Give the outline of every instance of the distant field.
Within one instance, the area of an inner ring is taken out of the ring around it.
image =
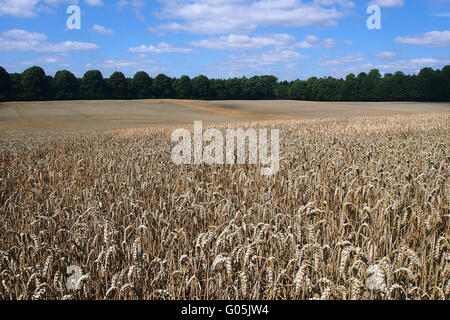
[[[217,122],[275,120],[314,118],[327,118],[374,115],[383,115],[409,113],[450,112],[450,103],[405,103],[401,102],[381,103],[346,102],[340,103],[324,102],[282,101],[204,101],[182,100],[132,100],[128,101],[65,101],[43,102],[13,102],[0,104],[0,133],[31,132],[41,132],[65,130],[71,131],[84,130],[104,130],[120,128],[138,128],[191,123],[196,120],[202,120],[206,122]]]

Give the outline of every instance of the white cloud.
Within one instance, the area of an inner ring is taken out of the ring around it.
[[[355,7],[355,3],[353,1],[345,0],[314,0],[314,3],[319,5],[330,6],[338,4],[339,5],[346,8],[353,8]]]
[[[264,66],[269,66],[276,65],[281,63],[285,64],[290,63],[301,60],[307,58],[294,50],[286,49],[276,49],[260,53],[252,54],[232,55],[227,58],[226,64],[231,65],[235,67],[243,67],[257,69]]]
[[[245,76],[251,77],[257,74],[276,74],[275,69],[282,73],[290,73],[298,71],[298,63],[308,57],[302,55],[297,51],[286,48],[275,48],[263,52],[238,54],[228,56],[225,60],[207,66],[203,72],[210,77],[217,78],[229,78]]]
[[[224,50],[246,50],[259,49],[267,46],[280,47],[285,47],[291,42],[295,40],[295,38],[288,34],[271,34],[259,36],[252,37],[245,35],[239,35],[231,34],[227,36],[222,36],[218,38],[201,40],[193,41],[190,44],[194,46],[211,49]]]
[[[105,28],[104,26],[99,25],[95,24],[92,28],[93,31],[100,34],[106,35],[110,35],[114,34],[114,30]]]
[[[1,33],[3,36],[9,38],[21,40],[35,40],[39,41],[48,39],[46,35],[41,33],[29,32],[25,30],[17,29],[12,29]]]
[[[376,57],[380,59],[392,59],[396,57],[397,56],[396,53],[388,51],[383,51],[385,52],[380,52]]]
[[[113,72],[117,71],[121,71],[127,76],[132,77],[138,71],[143,71],[147,72],[150,76],[154,76],[160,73],[163,73],[167,71],[163,66],[157,64],[156,61],[149,59],[143,54],[139,54],[131,57],[123,58],[105,58],[95,59],[93,64],[86,68],[97,68],[104,71],[103,73],[105,76]]]
[[[14,51],[47,52],[58,52],[81,51],[95,50],[100,48],[98,45],[84,42],[68,41],[57,43],[52,43],[44,42],[47,38],[45,34],[37,33],[32,33],[25,30],[15,29],[4,31],[0,37],[0,41],[2,44],[0,51]]]
[[[436,57],[432,58],[414,58],[408,59],[396,60],[390,63],[378,65],[377,67],[381,70],[393,72],[400,70],[407,72],[411,72],[418,73],[422,68],[427,67],[440,67],[450,63],[450,59],[446,58],[441,58]]]
[[[103,5],[103,1],[101,0],[85,0],[86,3],[91,6],[101,6]]]
[[[125,67],[135,67],[140,65],[141,64],[137,61],[125,60],[111,59],[105,59],[97,63],[97,65],[104,68],[114,68],[121,69]]]
[[[323,40],[318,37],[314,35],[307,35],[304,40],[296,44],[297,47],[304,49],[321,48],[325,48],[329,49],[333,48],[336,42],[336,40],[331,38],[325,39]]]
[[[405,73],[418,73],[421,69],[425,67],[429,67],[440,68],[450,63],[450,59],[447,57],[434,57],[432,58],[415,58],[392,60],[387,63],[383,63],[379,64],[368,63],[358,64],[352,65],[346,68],[334,68],[327,70],[327,73],[331,73],[333,76],[344,77],[351,72],[357,74],[360,72],[366,72],[371,69],[379,69],[381,73],[386,73],[388,72],[393,73],[398,71],[402,71]]]
[[[445,47],[450,46],[450,31],[433,31],[422,34],[411,36],[396,37],[395,42],[406,44],[423,46],[439,48],[440,47]]]
[[[188,48],[176,48],[165,42],[160,42],[157,46],[149,45],[148,46],[144,45],[139,46],[128,49],[129,52],[142,53],[160,54],[161,53],[176,53],[174,52],[183,53],[190,53],[194,52],[192,49]]]
[[[369,3],[372,4],[377,5],[381,7],[400,7],[404,6],[404,1],[402,0],[374,0]]]
[[[33,66],[31,65],[36,65],[44,63],[48,64],[52,64],[61,62],[61,57],[51,56],[46,56],[48,57],[43,57],[35,60],[25,61],[21,62],[22,65]]]
[[[116,5],[118,10],[123,10],[121,9],[130,7],[132,11],[139,20],[144,21],[146,20],[144,16],[143,15],[142,10],[146,5],[145,1],[141,0],[119,0]]]
[[[38,12],[43,11],[50,11],[49,7],[55,7],[61,4],[67,4],[71,3],[74,4],[78,3],[78,0],[0,0],[0,16],[5,15],[11,15],[11,16],[28,18],[36,16]],[[99,6],[103,4],[101,0],[85,0],[85,3],[92,6]]]
[[[350,54],[343,56],[339,56],[322,58],[320,62],[319,61],[319,66],[323,67],[326,66],[340,65],[351,64],[360,62],[364,61],[364,56],[361,54]]]
[[[335,26],[338,20],[344,18],[346,10],[354,5],[352,1],[338,0],[325,0],[306,3],[299,0],[262,0],[258,1],[252,0],[195,0],[191,1],[181,0],[159,0],[163,5],[162,11],[158,14],[159,18],[169,20],[169,22],[160,24],[156,27],[150,28],[151,31],[184,31],[199,34],[247,34],[261,26],[301,27],[314,25],[327,26]]]
[[[4,0],[0,2],[0,16],[5,15],[10,15],[20,17],[30,17],[35,16],[36,4],[39,2],[36,0]]]
[[[331,38],[328,38],[323,40],[323,47],[329,49],[333,48],[336,42],[336,40]]]

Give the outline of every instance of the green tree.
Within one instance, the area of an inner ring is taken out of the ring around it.
[[[220,100],[224,100],[228,99],[227,93],[226,90],[226,84],[225,86],[226,80],[222,79],[211,79],[210,82],[211,88],[213,92],[213,94],[215,98]]]
[[[283,81],[278,83],[276,83],[275,90],[275,99],[279,99],[284,100],[289,99],[289,89],[291,85],[291,83],[287,81]]]
[[[270,100],[275,98],[275,91],[277,82],[277,78],[275,76],[267,75],[263,75],[265,76],[256,77],[256,91],[258,95],[258,99],[261,99]]]
[[[85,73],[82,79],[80,88],[82,99],[103,99],[105,96],[105,85],[102,73],[97,70],[90,70]]]
[[[193,94],[196,99],[209,99],[211,95],[211,91],[209,79],[205,76],[203,74],[192,79]]]
[[[365,101],[369,100],[369,97],[370,87],[368,84],[370,83],[368,77],[367,73],[363,72],[361,72],[357,77],[356,79],[357,83],[357,90],[355,93],[355,100],[360,101]]]
[[[388,76],[386,76],[379,81],[377,85],[374,89],[373,92],[374,96],[378,97],[378,101],[388,101],[392,100],[392,91],[393,75],[391,74]]]
[[[158,98],[168,98],[172,97],[173,92],[172,83],[171,79],[167,76],[163,74],[159,74],[155,79],[153,83],[154,93],[155,97]]]
[[[316,81],[317,83],[318,79],[317,77],[310,77],[306,82],[305,88],[304,99],[305,100],[311,101],[315,100],[315,98],[313,94],[313,88]]]
[[[418,76],[419,81],[422,91],[421,98],[426,101],[444,101],[447,95],[447,78],[444,73],[439,70],[434,71],[432,68],[423,68],[420,72]]]
[[[48,80],[43,69],[37,66],[32,67],[27,69],[22,73],[22,78],[23,96],[25,100],[43,100],[47,98],[49,94],[49,85]]]
[[[114,99],[127,99],[128,97],[128,86],[127,81],[123,73],[121,72],[114,72],[109,78],[109,83],[111,90],[111,97]]]
[[[301,80],[297,80],[293,82],[288,91],[288,95],[290,99],[299,100],[306,100],[306,81]]]
[[[13,73],[8,76],[10,76],[11,88],[10,100],[15,101],[19,101],[24,100],[23,94],[22,75],[23,74],[17,73]]]
[[[389,100],[396,101],[405,101],[409,100],[408,83],[408,79],[406,75],[402,72],[398,70],[390,79],[389,84],[391,88],[390,89],[391,93],[389,97]]]
[[[446,89],[445,90],[447,93],[445,97],[445,101],[450,101],[450,65],[446,65],[442,70],[442,74],[446,77],[446,86],[445,84]]]
[[[184,75],[176,82],[175,87],[175,89],[176,97],[180,99],[188,99],[192,97],[193,88],[192,83],[192,82],[189,76],[185,75]]]
[[[380,82],[381,78],[381,74],[379,70],[377,69],[372,69],[364,80],[362,84],[363,90],[366,94],[366,99],[372,101],[377,99],[377,98],[374,94],[374,90],[378,83]]]
[[[225,81],[225,88],[226,94],[228,99],[241,99],[243,90],[242,86],[242,82],[240,79],[236,78],[232,78]]]
[[[152,80],[149,75],[145,72],[143,71],[138,71],[134,76],[132,80],[132,96],[139,99],[145,99],[152,98]]]
[[[349,73],[351,74],[347,75],[345,80],[342,86],[342,99],[346,101],[354,101],[356,100],[357,88],[357,82],[356,77],[353,73]]]
[[[78,98],[79,92],[79,83],[77,79],[71,72],[66,70],[57,71],[53,79],[52,84],[54,92],[54,97],[58,100],[69,100]]]
[[[0,65],[0,101],[6,101],[10,99],[11,87],[11,82],[10,77],[6,70],[2,67]]]

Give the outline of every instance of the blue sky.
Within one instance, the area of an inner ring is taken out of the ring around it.
[[[154,76],[160,73],[178,77],[184,74],[194,77],[201,74],[217,78],[274,74],[281,80],[305,79],[311,76],[328,76],[343,77],[350,72],[357,73],[375,68],[384,73],[400,70],[406,73],[416,73],[424,66],[439,68],[450,63],[450,0],[384,0],[362,1],[338,0],[209,0],[79,0],[0,0],[0,64],[9,72],[20,72],[33,65],[42,66],[49,75],[65,68],[80,77],[89,69],[99,69],[105,77],[117,70],[130,77],[137,71],[143,70]],[[369,16],[365,11],[371,3],[381,7],[381,30],[368,30],[366,23]],[[67,7],[76,3],[81,9],[81,30],[67,30]]]

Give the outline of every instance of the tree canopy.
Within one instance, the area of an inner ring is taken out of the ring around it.
[[[128,97],[128,84],[125,75],[121,72],[114,72],[109,78],[109,84],[111,92],[111,98],[116,99],[127,99]]]
[[[306,80],[280,81],[275,77],[270,75],[224,79],[210,79],[203,74],[191,79],[187,74],[175,79],[161,73],[153,78],[143,71],[139,71],[131,78],[126,78],[122,72],[115,72],[105,79],[99,70],[88,70],[81,79],[77,79],[70,71],[64,70],[58,71],[53,77],[46,75],[42,68],[35,66],[27,69],[22,73],[9,73],[0,66],[0,101],[38,100],[105,99],[147,99],[154,98],[161,99],[168,98],[191,99],[287,99],[317,101],[450,101],[450,65],[440,69],[424,68],[416,75],[407,75],[400,71],[383,75],[376,69],[356,75],[351,73],[344,78],[322,77],[323,78],[312,77]]]
[[[105,84],[102,73],[97,70],[90,70],[85,73],[82,79],[80,88],[81,94],[82,99],[101,99],[105,98]]]
[[[140,99],[145,99],[152,98],[152,80],[149,75],[145,72],[143,71],[138,71],[134,76],[131,83],[132,84],[131,93],[130,95],[135,98]]]
[[[23,91],[21,96],[26,100],[44,100],[49,97],[50,89],[48,79],[45,74],[45,72],[42,68],[37,66],[32,67],[27,69],[22,73],[21,82],[22,80],[22,89]]]
[[[6,70],[2,67],[0,65],[0,101],[5,101],[9,100],[10,96],[11,88],[11,82],[10,77]]]
[[[79,82],[75,76],[71,72],[66,70],[61,70],[63,71],[58,71],[55,75],[53,79],[53,92],[55,99],[60,100],[70,100],[75,99],[79,97]]]

